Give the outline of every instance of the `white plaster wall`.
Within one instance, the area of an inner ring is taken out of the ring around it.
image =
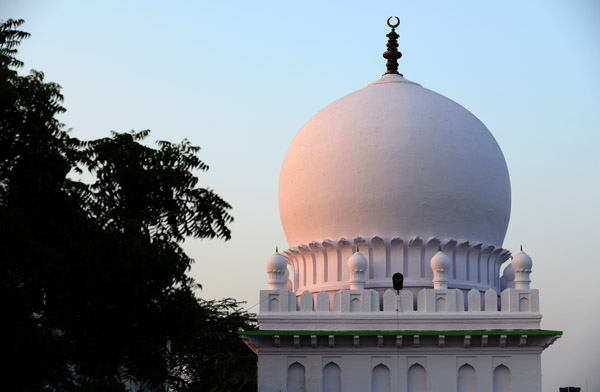
[[[417,363],[423,366],[426,371],[427,390],[421,392],[458,392],[458,369],[465,363],[473,367],[477,382],[477,392],[493,392],[493,370],[500,365],[506,365],[511,371],[512,392],[541,392],[541,349],[533,347],[519,348],[405,348],[401,350],[387,347],[377,348],[354,348],[342,347],[331,350],[310,347],[297,349],[275,349],[263,350],[259,355],[259,392],[282,392],[286,390],[286,371],[288,366],[295,362],[303,364],[306,370],[307,391],[322,392],[323,367],[332,360],[341,367],[342,392],[371,392],[371,371],[377,364],[382,363],[390,368],[390,385],[392,391],[407,392],[407,371],[410,366]]]

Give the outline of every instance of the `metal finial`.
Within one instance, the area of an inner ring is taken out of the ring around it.
[[[387,25],[391,28],[391,32],[386,35],[388,38],[387,47],[387,51],[383,53],[383,57],[387,60],[387,72],[384,74],[396,74],[402,76],[398,71],[398,64],[397,60],[402,57],[402,53],[398,51],[398,44],[397,40],[400,36],[395,32],[395,28],[399,26],[400,22],[399,17],[390,17],[387,21]],[[391,24],[390,22],[392,18],[396,18],[396,24]]]

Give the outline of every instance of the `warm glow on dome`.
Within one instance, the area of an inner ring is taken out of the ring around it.
[[[282,224],[290,246],[325,240],[378,236],[385,239],[396,237],[408,239],[414,237],[465,240],[501,247],[508,226],[511,202],[509,175],[503,155],[494,138],[482,122],[460,105],[399,75],[385,75],[382,79],[340,99],[327,106],[310,119],[299,132],[288,149],[281,172],[279,187],[279,205]]]

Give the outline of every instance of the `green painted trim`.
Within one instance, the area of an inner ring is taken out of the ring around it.
[[[374,336],[389,335],[398,336],[417,335],[421,336],[430,335],[458,336],[475,335],[562,335],[563,331],[545,330],[468,330],[466,331],[239,331],[237,335],[258,336],[289,335],[343,335]]]

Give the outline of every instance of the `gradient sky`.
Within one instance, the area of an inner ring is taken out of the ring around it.
[[[503,150],[510,171],[512,187],[512,215],[504,247],[516,252],[521,243],[534,262],[531,286],[539,288],[544,328],[563,330],[565,335],[543,353],[543,392],[558,391],[558,386],[584,386],[587,378],[591,391],[600,391],[600,343],[597,334],[600,329],[600,258],[596,243],[600,237],[600,11],[597,1],[421,1],[417,2],[381,1],[255,1],[85,1],[1,0],[0,19],[25,18],[23,29],[33,34],[19,49],[25,72],[32,68],[45,72],[47,79],[62,85],[67,111],[61,119],[77,138],[88,139],[108,136],[110,130],[121,131],[152,129],[151,140],[179,141],[185,138],[202,147],[201,157],[211,168],[199,177],[201,185],[210,187],[233,205],[232,241],[188,241],[184,247],[196,261],[190,273],[204,286],[199,295],[205,298],[233,297],[247,302],[247,307],[257,312],[258,291],[267,287],[264,263],[276,247],[288,247],[279,220],[277,197],[279,170],[290,142],[307,119],[327,104],[378,79],[385,70],[386,19],[391,15],[400,16],[400,71],[408,78],[463,105],[486,124]]]

